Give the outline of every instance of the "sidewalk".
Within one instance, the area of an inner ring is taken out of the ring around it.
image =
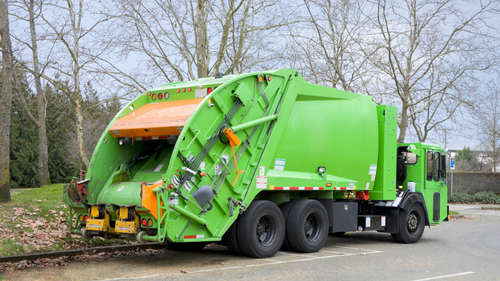
[[[451,211],[456,211],[465,216],[470,217],[479,217],[483,216],[492,217],[500,217],[500,205],[489,205],[483,204],[485,205],[479,204],[449,204],[450,210]]]

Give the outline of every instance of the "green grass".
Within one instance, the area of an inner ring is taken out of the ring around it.
[[[459,215],[460,213],[456,211],[449,211],[449,214],[452,215]]]
[[[95,238],[91,240],[85,240],[79,235],[69,235],[69,207],[63,203],[62,198],[64,184],[54,184],[52,185],[35,189],[29,189],[11,194],[12,202],[0,204],[0,256],[4,256],[15,255],[34,252],[53,251],[64,249],[84,248],[114,244],[124,244],[124,240],[103,240],[99,238]]]

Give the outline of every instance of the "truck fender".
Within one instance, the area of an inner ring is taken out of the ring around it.
[[[428,213],[423,195],[419,192],[407,192],[404,196],[404,197],[400,205],[400,208],[406,210],[404,211],[409,211],[409,210],[413,203],[419,203],[422,207],[424,212],[425,220],[425,224],[426,226],[430,226],[430,222],[428,217]]]

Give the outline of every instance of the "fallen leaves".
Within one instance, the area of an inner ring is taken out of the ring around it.
[[[17,262],[10,262],[0,263],[0,272],[9,271],[22,270],[32,268],[38,268],[51,267],[64,266],[71,262],[83,262],[93,260],[101,261],[113,258],[117,258],[137,255],[152,254],[162,252],[171,251],[167,249],[140,249],[138,250],[125,251],[103,252],[98,253],[94,250],[90,253],[86,253],[82,255],[72,256],[66,256],[54,258],[46,258],[34,260],[25,260]],[[183,273],[189,273],[186,271],[180,271]]]
[[[49,210],[50,214],[54,216],[49,218],[42,217],[37,213],[42,211],[38,208],[32,208],[36,213],[31,213],[23,208],[13,208],[13,216],[2,216],[16,224],[10,229],[0,229],[0,240],[3,241],[9,239],[15,244],[20,246],[26,252],[37,252],[51,250],[55,250],[51,247],[58,245],[58,249],[84,248],[85,246],[81,239],[77,239],[73,242],[69,242],[62,239],[72,236],[69,232],[69,227],[66,223],[66,214],[62,211]],[[73,235],[74,238],[79,238],[79,235]]]

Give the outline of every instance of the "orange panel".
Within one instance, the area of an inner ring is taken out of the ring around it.
[[[158,214],[157,197],[155,193],[154,194],[153,189],[161,185],[161,181],[160,183],[148,186],[143,186],[142,189],[142,206],[149,210],[154,217],[158,220]],[[160,216],[164,215],[163,214],[163,210],[160,210]],[[161,206],[163,206],[163,202],[161,202]]]
[[[180,135],[179,127],[183,127],[185,123],[201,102],[203,98],[193,99],[153,103],[150,103],[143,106],[123,117],[115,121],[110,130],[111,134],[116,138],[129,137],[142,137],[157,136]]]

